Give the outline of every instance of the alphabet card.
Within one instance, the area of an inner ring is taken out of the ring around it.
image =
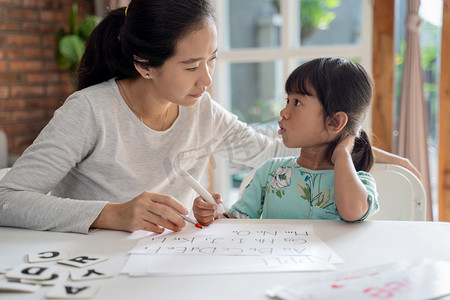
[[[6,273],[6,277],[12,279],[25,279],[42,280],[46,280],[51,279],[56,270],[56,266],[43,266],[31,264],[24,264],[17,266],[10,270]]]
[[[30,284],[35,284],[45,286],[51,286],[59,284],[61,284],[67,281],[69,274],[70,273],[66,270],[57,270],[51,275],[53,276],[49,279],[45,280],[25,279],[21,279],[20,282]]]
[[[41,286],[40,285],[36,285],[26,284],[19,282],[15,282],[3,280],[0,280],[0,292],[22,292],[31,293],[35,292],[41,288]]]
[[[115,274],[111,268],[107,267],[101,267],[97,268],[79,269],[71,270],[70,275],[71,273],[71,279],[74,281],[90,280],[94,279],[98,279],[109,278],[114,277]]]
[[[97,291],[99,287],[98,285],[83,285],[67,283],[62,285],[57,285],[47,292],[46,298],[51,299],[67,299],[90,298],[94,296]]]
[[[30,263],[39,262],[52,261],[65,259],[69,256],[68,255],[66,250],[55,250],[51,251],[43,251],[36,253],[32,253],[28,254],[28,259]]]
[[[79,255],[81,256],[74,257],[69,259],[58,261],[58,263],[67,265],[81,268],[83,267],[87,267],[104,261],[108,259],[108,257],[95,255]]]
[[[73,299],[80,298],[89,298],[93,297],[99,288],[99,286],[90,284],[88,280],[114,277],[116,273],[109,266],[100,266],[93,268],[90,266],[108,260],[108,257],[90,254],[76,256],[68,259],[68,251],[64,250],[51,250],[29,253],[27,256],[29,264],[21,264],[15,267],[11,268],[4,266],[0,267],[0,293],[20,292],[25,293],[33,293],[43,287],[50,289],[45,297],[52,299],[56,298],[61,299],[69,298]],[[85,280],[85,284],[81,285],[70,281],[80,281]],[[69,271],[66,266],[72,267]]]

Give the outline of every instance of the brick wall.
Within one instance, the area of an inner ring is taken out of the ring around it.
[[[61,26],[67,31],[69,14],[71,7],[74,2],[78,3],[79,21],[86,15],[94,13],[94,0],[0,0],[0,129],[4,130],[8,137],[9,156],[19,156],[33,141],[52,116],[55,111],[73,91],[70,81],[69,71],[62,71],[58,69],[55,59],[56,40],[54,35]]]

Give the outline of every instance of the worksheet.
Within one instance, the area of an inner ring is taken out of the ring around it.
[[[331,249],[314,233],[312,225],[265,223],[258,223],[246,224],[235,222],[218,222],[202,229],[189,225],[180,232],[168,231],[162,234],[147,233],[148,235],[140,239],[136,246],[129,252],[130,257],[121,272],[135,276],[150,276],[233,273],[296,271],[309,271],[334,270],[334,264],[343,262],[341,258]]]
[[[231,223],[215,223],[210,226],[199,229],[193,226],[188,227],[179,232],[169,232],[161,234],[152,234],[140,240],[137,244],[129,253],[134,254],[159,255],[178,255],[231,256],[261,256],[278,256],[313,255],[325,258],[331,262],[339,262],[340,258],[324,243],[314,234],[312,225],[264,224],[246,224],[229,222]]]

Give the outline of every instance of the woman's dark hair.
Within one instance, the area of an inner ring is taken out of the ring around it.
[[[330,160],[331,156],[337,144],[346,137],[350,135],[356,135],[352,156],[353,162],[357,171],[361,170],[370,171],[374,161],[371,143],[369,138],[365,131],[361,130],[361,125],[366,113],[370,106],[372,98],[373,86],[373,81],[371,75],[359,64],[343,58],[336,58],[320,58],[309,61],[296,68],[290,75],[286,82],[285,88],[286,94],[293,94],[316,95],[324,109],[324,120],[328,117],[333,118],[334,114],[341,111],[346,113],[348,117],[347,123],[336,140],[331,143],[326,154]]]
[[[115,77],[123,78],[139,76],[133,64],[140,64],[147,67],[161,67],[167,59],[174,55],[176,44],[189,33],[202,28],[207,22],[215,20],[213,8],[207,0],[132,0],[127,9],[124,7],[111,11],[105,18],[93,31],[87,41],[85,51],[78,69],[78,86],[79,90]],[[134,55],[146,62],[140,62],[133,59]]]

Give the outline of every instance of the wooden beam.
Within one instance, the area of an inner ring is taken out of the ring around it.
[[[372,69],[375,85],[374,96],[372,110],[372,117],[373,145],[386,151],[392,152],[393,113],[394,101],[394,8],[395,0],[374,0],[373,23],[373,65]]]
[[[443,55],[450,53],[450,0],[443,0],[443,20],[442,27],[440,81],[439,118],[439,178],[438,182],[439,206],[439,221],[450,221],[450,137],[450,80],[450,55]]]

